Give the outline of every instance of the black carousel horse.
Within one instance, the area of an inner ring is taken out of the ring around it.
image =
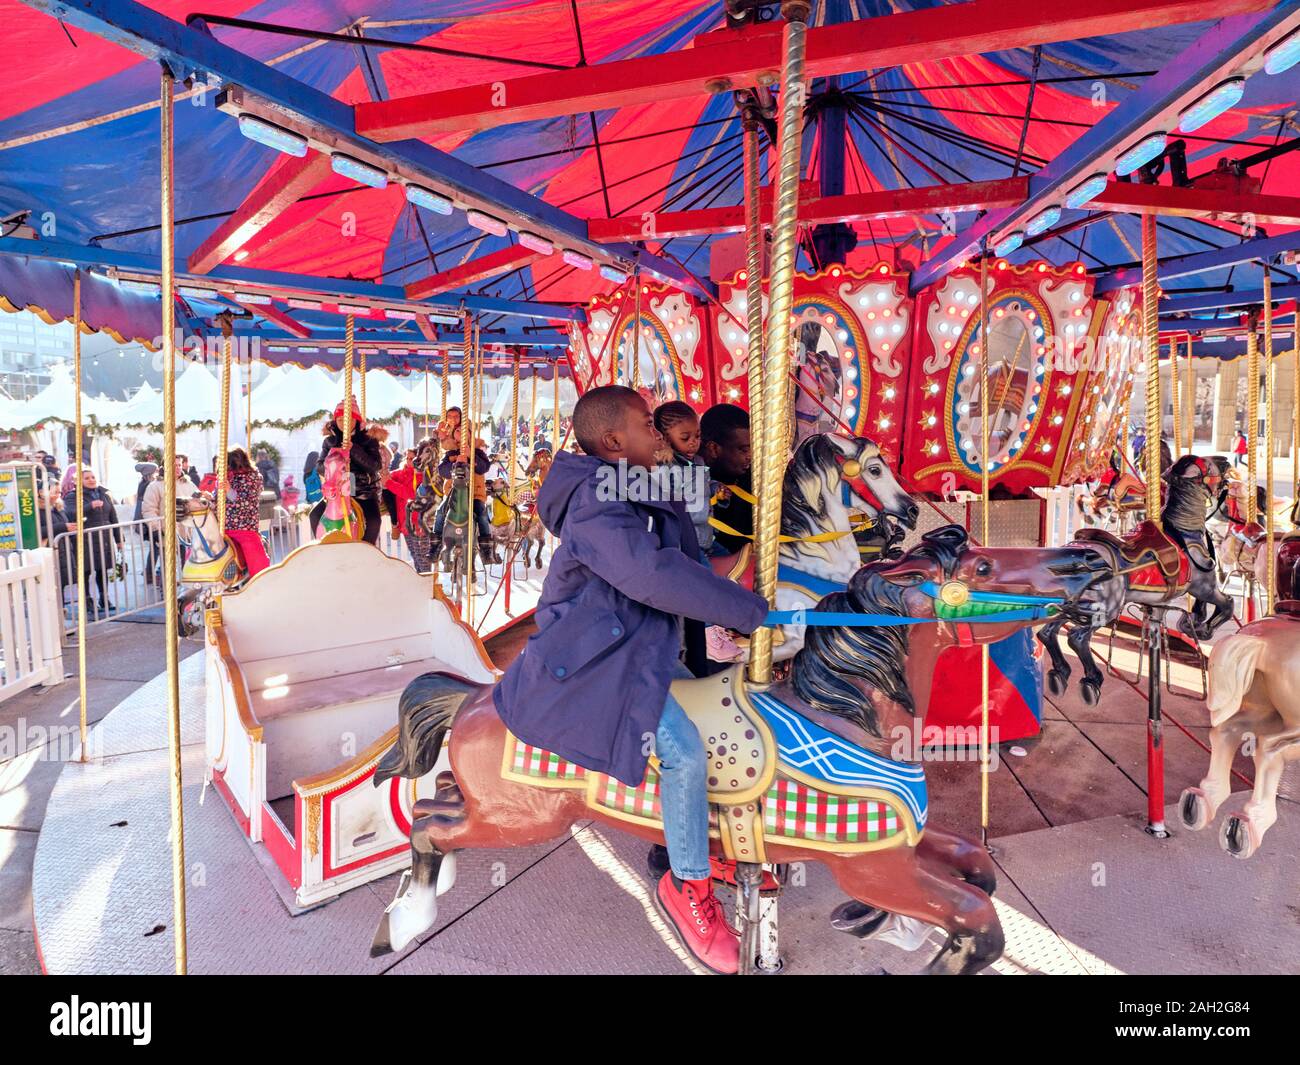
[[[1063,694],[1071,671],[1057,640],[1063,627],[1067,632],[1067,641],[1085,670],[1080,689],[1086,704],[1097,703],[1103,676],[1091,652],[1090,641],[1096,630],[1112,625],[1130,603],[1145,607],[1170,607],[1185,594],[1194,598],[1193,610],[1184,612],[1178,628],[1193,639],[1206,640],[1233,615],[1233,599],[1222,589],[1212,540],[1205,530],[1210,509],[1217,506],[1229,463],[1226,456],[1201,457],[1188,455],[1174,462],[1165,475],[1166,498],[1161,517],[1162,528],[1150,521],[1143,521],[1132,534],[1122,539],[1095,527],[1081,530],[1072,546],[1096,548],[1114,570],[1037,633],[1052,660],[1047,683],[1053,694]]]

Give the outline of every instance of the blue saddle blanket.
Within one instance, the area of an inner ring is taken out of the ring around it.
[[[754,708],[760,712],[771,728],[777,743],[781,761],[804,774],[827,784],[827,790],[833,792],[836,785],[879,788],[898,796],[909,808],[919,830],[924,828],[928,811],[928,797],[924,771],[922,765],[896,762],[853,744],[794,711],[767,693],[750,690],[747,694]]]

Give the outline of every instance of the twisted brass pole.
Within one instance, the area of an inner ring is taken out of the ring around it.
[[[345,321],[344,382],[342,440],[342,446],[345,451],[350,448],[353,425],[352,408],[354,352],[355,346],[355,327],[353,315],[348,314]]]
[[[81,273],[79,269],[74,273],[74,323],[73,342],[75,393],[75,410],[74,419],[76,551],[77,577],[76,583],[77,607],[80,761],[87,761],[87,706],[86,611],[85,580],[87,573],[85,562],[85,539],[83,465],[82,360],[81,331]],[[51,545],[54,539],[52,518],[48,532]]]
[[[518,474],[517,452],[518,436],[519,396],[521,353],[517,348],[513,356],[512,401],[511,431],[510,442],[510,470],[507,481],[510,499],[512,503],[515,496],[515,486]]]
[[[1276,560],[1274,548],[1275,531],[1274,524],[1273,491],[1274,457],[1272,417],[1275,391],[1271,270],[1266,262],[1264,266],[1263,294],[1265,382],[1264,389],[1264,439],[1266,451],[1265,466],[1265,518],[1267,561],[1265,604],[1265,614],[1273,614],[1276,591]]]
[[[1257,464],[1260,368],[1257,330],[1258,324],[1257,311],[1251,311],[1248,320],[1247,347],[1247,409],[1246,413],[1247,427],[1247,498],[1246,519],[1248,523],[1256,521],[1258,517],[1257,502]]]
[[[1193,344],[1190,332],[1186,338],[1187,351],[1186,366],[1186,386],[1184,390],[1185,401],[1184,406],[1187,419],[1185,430],[1185,436],[1187,444],[1187,453],[1193,453],[1195,444],[1196,384],[1193,357]]]
[[[1174,431],[1173,436],[1174,458],[1180,458],[1184,452],[1183,445],[1183,424],[1181,394],[1178,371],[1178,355],[1179,341],[1176,337],[1170,339],[1170,355],[1171,399]]]
[[[181,749],[177,584],[176,466],[176,389],[174,203],[173,170],[173,117],[174,77],[165,66],[162,73],[160,109],[161,175],[161,291],[163,351],[163,434],[164,438],[163,591],[165,610],[165,622],[171,831],[175,962],[177,974],[184,975],[187,970],[186,896]]]
[[[449,348],[444,348],[442,355],[441,379],[442,405],[440,418],[445,418],[448,406],[449,392],[449,377],[450,355]]]
[[[989,405],[988,398],[990,379],[990,355],[988,281],[988,256],[986,251],[980,261],[981,322],[980,369],[981,465],[981,545],[989,546],[990,456]],[[989,819],[990,727],[989,699],[990,685],[990,648],[986,642],[981,647],[981,722],[980,741],[981,763],[981,830],[982,842],[987,848]]]
[[[744,161],[744,181],[747,260],[746,285],[746,308],[748,356],[747,369],[750,421],[752,489],[757,498],[762,498],[766,442],[764,411],[763,318],[762,307],[763,277],[763,236],[760,207],[760,152],[756,104],[751,100],[742,110]]]
[[[792,296],[797,252],[798,185],[805,97],[804,74],[808,4],[787,2],[783,7],[785,20],[777,183],[773,219],[772,257],[761,417],[764,441],[757,508],[754,515],[755,591],[774,605],[778,570],[783,477],[789,448],[791,395],[789,386]],[[772,675],[772,629],[764,625],[753,634],[749,675],[755,683],[770,683]]]
[[[460,432],[460,458],[468,463],[466,484],[468,513],[463,565],[465,616],[466,623],[472,625],[473,591],[474,544],[476,528],[473,511],[474,491],[474,460],[472,435],[475,358],[474,331],[473,319],[467,310],[463,316],[462,393]]]
[[[233,345],[233,328],[228,316],[223,316],[221,322],[223,337],[223,350],[221,376],[221,406],[219,432],[219,449],[217,459],[217,508],[219,527],[223,536],[226,529],[226,516],[227,506],[226,485],[228,473],[229,423]]]
[[[360,414],[363,419],[367,417],[367,406],[366,402],[367,390],[367,356],[366,349],[361,349],[360,354],[360,364],[359,368],[360,374]]]
[[[1142,215],[1142,263],[1143,331],[1146,373],[1146,391],[1145,498],[1147,520],[1161,527],[1161,437],[1162,419],[1159,371],[1157,247],[1156,219],[1154,215]]]

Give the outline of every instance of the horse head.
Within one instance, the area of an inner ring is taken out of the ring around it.
[[[867,438],[826,433],[811,435],[799,444],[787,468],[784,485],[782,527],[786,533],[797,536],[829,531],[831,515],[838,510],[863,512],[871,523],[884,519],[911,528],[915,527],[920,508],[897,481],[876,444]]]
[[[910,643],[925,643],[933,649],[949,646],[993,643],[1074,607],[1089,588],[1113,574],[1101,554],[1088,547],[1036,548],[988,548],[971,545],[963,527],[952,524],[923,535],[921,543],[896,560],[868,563],[856,572],[845,591],[824,597],[815,610],[906,618],[906,623],[856,626],[809,626],[804,646],[793,661],[792,684],[801,697],[815,707],[849,719],[876,736],[880,734],[870,690],[884,694],[911,713],[923,711],[929,695],[923,695],[918,708],[906,679]]]

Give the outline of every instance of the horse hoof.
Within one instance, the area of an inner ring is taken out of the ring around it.
[[[1261,842],[1254,826],[1246,815],[1242,813],[1231,814],[1225,821],[1219,839],[1221,847],[1234,857],[1244,860],[1250,858],[1257,850]]]
[[[400,882],[398,894],[383,914],[371,945],[370,957],[378,957],[402,951],[420,934],[433,926],[437,916],[437,890],[431,891],[427,888],[407,887],[409,880],[409,871]],[[443,880],[440,868],[439,883]],[[451,875],[454,880],[454,866]]]
[[[1049,670],[1047,678],[1049,691],[1053,695],[1060,696],[1066,692],[1067,676],[1060,670],[1054,668]]]
[[[856,900],[849,900],[837,907],[831,914],[831,927],[860,939],[865,939],[876,933],[891,915],[888,911],[878,909]]]
[[[1209,825],[1212,816],[1207,799],[1202,789],[1198,788],[1187,788],[1182,792],[1179,802],[1180,819],[1184,827],[1193,831],[1200,831]]]
[[[1100,696],[1100,684],[1096,682],[1088,680],[1083,680],[1080,686],[1081,695],[1086,705],[1093,706],[1099,702]]]

